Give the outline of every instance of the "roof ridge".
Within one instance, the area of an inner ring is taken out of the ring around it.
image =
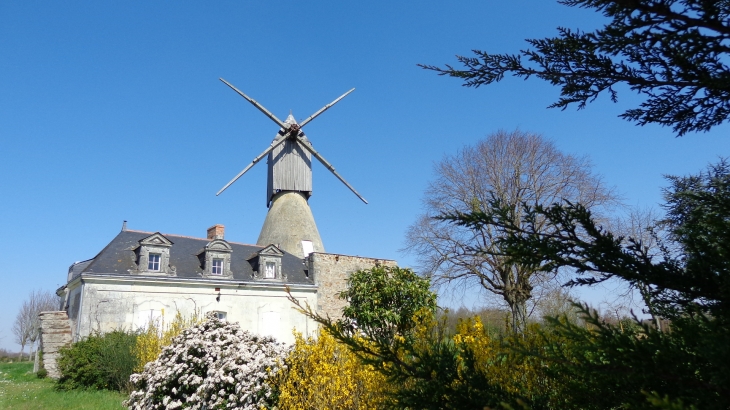
[[[161,233],[164,236],[171,236],[183,238],[201,240],[208,240],[205,238],[194,237],[190,236],[177,234]]]
[[[266,247],[261,245],[255,244],[248,244],[239,242],[235,242],[227,241],[228,243],[240,245],[247,246],[251,246],[263,248]]]
[[[156,232],[153,232],[143,231],[139,230],[127,229],[123,232],[128,232],[143,233],[147,233],[152,234]]]
[[[130,232],[150,234],[151,235],[158,232],[165,237],[170,236],[183,238],[199,240],[208,241],[208,239],[206,238],[195,237],[186,235],[176,234],[164,233],[157,231],[157,232],[143,231],[139,230],[127,229],[126,232]],[[255,244],[249,244],[247,243],[230,241],[226,240],[227,243],[246,246],[251,246],[263,248],[266,247],[261,245]]]
[[[197,240],[210,241],[208,238],[203,238],[184,235],[175,234],[161,233],[164,236],[173,236],[182,238],[193,239]],[[235,242],[222,239],[231,244],[233,244],[247,246],[252,246],[259,247],[263,248],[264,246],[259,245],[255,244],[250,244],[239,242]]]

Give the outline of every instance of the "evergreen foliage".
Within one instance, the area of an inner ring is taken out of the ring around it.
[[[474,49],[475,56],[456,56],[463,69],[422,65],[441,74],[463,79],[465,86],[475,87],[501,81],[507,73],[522,78],[536,77],[561,87],[561,98],[550,106],[564,109],[573,103],[582,108],[606,91],[613,102],[617,101],[616,85],[624,84],[647,98],[638,107],[627,110],[620,117],[641,124],[655,123],[672,127],[680,136],[688,132],[706,131],[726,121],[730,115],[730,68],[726,63],[730,52],[730,2],[726,0],[711,1],[703,0],[561,0],[563,5],[593,9],[601,13],[610,20],[603,28],[590,32],[558,27],[558,37],[526,40],[532,48],[513,54],[494,54]]]
[[[542,330],[542,334],[551,334],[556,342],[544,343],[539,350],[516,345],[515,349],[530,357],[541,356],[547,365],[544,369],[546,377],[551,380],[561,401],[561,409],[655,408],[650,397],[668,399],[675,407],[682,403],[704,409],[727,409],[730,404],[728,397],[730,378],[728,374],[730,359],[729,351],[730,333],[726,325],[701,315],[691,315],[674,319],[670,331],[661,331],[645,323],[638,326],[619,326],[605,323],[583,306],[584,318],[589,326],[579,326],[566,321],[553,320],[552,326]]]

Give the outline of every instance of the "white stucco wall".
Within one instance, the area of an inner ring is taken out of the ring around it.
[[[83,280],[77,280],[69,285],[69,294],[74,295],[80,291],[78,319],[72,321],[74,340],[78,340],[96,331],[106,332],[121,328],[134,330],[145,325],[151,319],[163,318],[166,323],[171,322],[179,310],[183,316],[190,316],[197,308],[204,314],[211,311],[226,312],[227,320],[239,323],[242,328],[258,334],[270,335],[285,343],[294,343],[293,329],[308,335],[314,332],[316,324],[294,309],[292,303],[288,301],[281,283],[239,283],[227,281],[199,280],[188,280],[172,278],[148,278],[134,277],[126,278],[84,275]],[[312,285],[289,285],[292,295],[302,301],[306,301],[311,306],[317,306],[317,288]],[[215,300],[220,292],[220,301]],[[70,311],[75,308],[71,302]]]

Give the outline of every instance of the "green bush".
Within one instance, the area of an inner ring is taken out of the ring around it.
[[[120,330],[116,330],[112,332],[100,335],[92,335],[87,338],[61,350],[58,364],[61,375],[56,387],[62,390],[81,389],[105,389],[126,392],[129,387],[129,377],[133,372],[137,362],[134,352],[137,334]]]
[[[46,378],[48,374],[46,369],[42,368],[41,368],[36,372],[36,376],[40,379]]]

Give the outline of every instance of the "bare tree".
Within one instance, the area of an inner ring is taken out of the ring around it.
[[[13,324],[12,331],[15,338],[15,342],[21,346],[20,361],[23,361],[24,347],[29,343],[31,324],[29,319],[30,315],[30,310],[28,301],[25,301],[17,315]]]
[[[495,242],[501,234],[492,227],[471,228],[457,225],[434,218],[445,213],[468,212],[484,210],[495,198],[514,210],[515,220],[520,221],[522,205],[549,204],[566,200],[580,203],[592,209],[617,203],[616,195],[602,183],[600,178],[593,174],[588,158],[563,154],[549,141],[538,135],[518,131],[510,132],[498,131],[473,146],[464,148],[455,155],[446,157],[434,167],[436,176],[425,192],[424,205],[425,211],[407,231],[406,249],[416,255],[422,273],[431,276],[436,285],[445,284],[468,288],[480,287],[489,293],[502,298],[512,312],[512,326],[514,331],[523,331],[528,314],[527,305],[535,288],[555,278],[556,272],[542,272],[530,267],[507,263],[505,258],[496,254]]]
[[[24,301],[22,306],[16,317],[13,327],[16,342],[21,345],[21,361],[25,345],[30,345],[32,351],[40,336],[40,323],[39,314],[44,311],[53,311],[59,309],[59,298],[53,293],[49,291],[43,291],[35,290],[29,295],[28,299]]]

